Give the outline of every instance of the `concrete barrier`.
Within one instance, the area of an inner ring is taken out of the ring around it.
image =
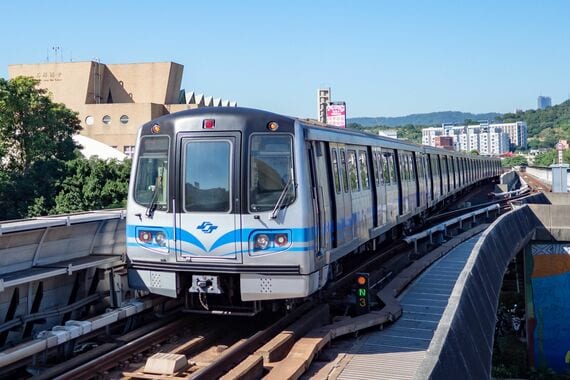
[[[549,184],[552,185],[552,169],[550,168],[536,167],[527,167],[526,172],[531,175],[538,178],[544,182]],[[570,172],[568,172],[567,175],[567,184],[569,184],[568,188],[569,188],[570,191]]]
[[[496,315],[500,291],[505,270],[514,256],[527,245],[534,236],[534,231],[541,223],[530,206],[526,205],[502,216],[489,227],[481,236],[457,281],[444,314],[433,338],[422,366],[416,374],[415,379],[440,379],[444,378],[487,379],[491,378],[491,365]]]
[[[510,171],[505,173],[500,176],[500,184],[502,185],[506,185],[506,190],[503,191],[511,191],[513,188],[518,182],[519,177],[518,177],[517,173],[513,170]]]

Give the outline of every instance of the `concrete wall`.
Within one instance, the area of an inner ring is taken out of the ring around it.
[[[528,167],[527,166],[526,171],[527,173],[532,175],[551,185],[552,185],[552,171],[550,168]],[[570,189],[570,172],[568,173],[567,174],[567,184],[569,184],[569,191]]]
[[[509,185],[513,184],[516,181],[518,177],[516,172],[514,171],[510,171],[505,173],[500,176],[500,183],[503,184]]]
[[[491,365],[495,325],[499,296],[505,270],[514,256],[527,245],[533,237],[535,228],[541,224],[529,206],[524,206],[500,217],[489,229],[482,234],[456,284],[439,326],[429,348],[424,364],[417,373],[416,378],[445,379],[491,379]]]
[[[509,263],[516,254],[528,245],[531,240],[550,241],[570,241],[570,194],[546,194],[540,193],[528,197],[518,202],[520,207],[502,216],[484,232],[475,246],[454,288],[447,307],[429,348],[425,363],[416,374],[416,378],[445,379],[490,379],[494,334],[499,295],[505,271]],[[523,204],[526,202],[536,202],[541,204]]]

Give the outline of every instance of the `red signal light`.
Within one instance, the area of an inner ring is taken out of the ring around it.
[[[357,281],[358,285],[365,285],[367,281],[367,278],[364,276],[358,276]]]
[[[139,240],[143,242],[144,243],[150,243],[152,240],[152,233],[148,231],[140,231],[138,235],[139,236]]]
[[[215,120],[213,119],[204,119],[203,122],[203,129],[214,129],[215,127]]]

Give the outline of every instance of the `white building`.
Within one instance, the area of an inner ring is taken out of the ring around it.
[[[492,124],[489,126],[500,128],[504,132],[508,134],[510,142],[510,149],[514,150],[517,146],[523,149],[527,148],[528,133],[527,129],[528,129],[526,122],[522,121],[517,121],[519,122],[503,123]]]
[[[397,129],[388,129],[386,130],[382,130],[378,131],[378,135],[383,137],[387,137],[395,139],[399,138],[398,137],[398,133]]]
[[[327,123],[326,116],[326,108],[327,104],[331,101],[331,88],[321,88],[317,90],[317,109],[318,121],[322,123]]]
[[[435,141],[435,137],[440,136],[453,136],[454,150],[459,150],[459,136],[466,131],[464,126],[458,126],[447,124],[443,124],[442,127],[436,127],[426,128],[422,130],[422,144],[432,146],[436,146]]]
[[[436,146],[435,141],[435,136],[451,136],[453,139],[453,145],[455,150],[468,152],[474,150],[478,151],[482,155],[499,155],[508,152],[510,147],[509,137],[511,136],[498,126],[504,126],[518,132],[514,137],[518,141],[522,142],[524,137],[524,142],[526,147],[526,124],[523,122],[515,123],[493,124],[483,123],[478,125],[462,126],[452,126],[444,123],[441,127],[426,128],[422,130],[422,141],[424,145]]]

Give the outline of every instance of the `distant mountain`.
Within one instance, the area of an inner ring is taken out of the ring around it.
[[[393,127],[402,126],[410,124],[419,125],[438,125],[444,123],[462,123],[467,119],[475,121],[487,120],[491,122],[501,115],[500,113],[489,113],[477,114],[454,111],[445,111],[441,112],[436,112],[420,114],[414,114],[398,117],[368,117],[348,118],[346,123],[356,123],[366,127],[378,125],[392,126]]]

